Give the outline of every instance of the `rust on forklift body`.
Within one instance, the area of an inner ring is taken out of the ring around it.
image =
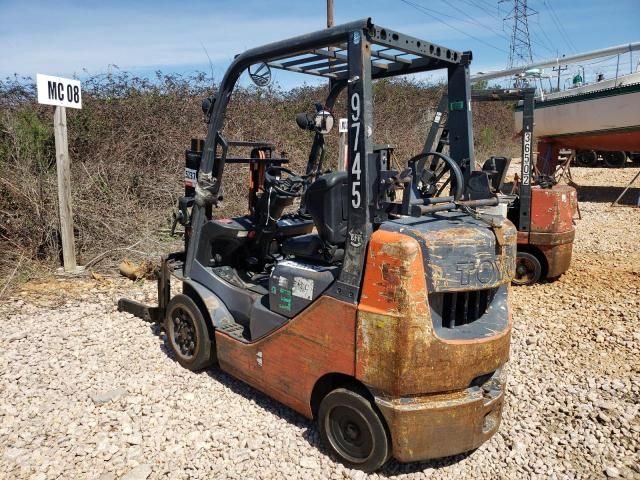
[[[573,216],[577,207],[577,195],[576,191],[573,187],[566,185],[556,185],[549,189],[537,188],[531,188],[532,199],[531,216],[531,233],[561,233],[573,230]]]
[[[403,234],[379,230],[371,236],[362,298],[358,310],[356,377],[365,384],[394,396],[409,395],[465,389],[475,377],[496,370],[508,355],[510,338],[510,320],[503,330],[490,337],[444,341],[437,336],[432,325],[425,281],[425,268],[420,246],[416,240]],[[473,349],[465,348],[469,345],[475,345]],[[516,242],[514,234],[510,243]]]

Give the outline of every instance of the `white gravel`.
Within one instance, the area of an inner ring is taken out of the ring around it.
[[[168,354],[158,328],[115,310],[117,298],[124,294],[154,301],[154,282],[141,286],[116,277],[103,280],[55,280],[27,284],[0,305],[0,317],[4,331],[0,341],[0,477],[10,479],[98,478],[102,479],[191,478],[269,479],[274,478],[366,478],[363,473],[346,469],[323,453],[316,429],[304,418],[217,370],[196,374],[183,370]],[[371,478],[602,478],[608,477],[640,478],[640,330],[640,210],[629,207],[610,207],[605,202],[582,203],[572,270],[555,282],[512,290],[514,326],[508,400],[499,434],[472,454],[433,462],[405,465],[393,462]],[[600,169],[574,169],[574,179],[581,184],[625,183],[638,169],[619,171]]]

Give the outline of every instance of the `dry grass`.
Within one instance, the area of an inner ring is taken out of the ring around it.
[[[69,145],[72,162],[73,207],[78,259],[80,265],[109,250],[98,263],[109,266],[123,255],[120,249],[136,244],[136,250],[125,252],[152,255],[167,249],[171,213],[182,190],[183,156],[191,137],[204,136],[206,128],[200,106],[201,100],[211,92],[211,85],[202,74],[186,78],[173,75],[160,75],[154,82],[121,73],[117,75],[94,77],[83,83],[83,110],[68,110]],[[61,254],[58,227],[55,156],[52,123],[53,108],[36,104],[34,85],[23,79],[8,79],[0,83],[0,273],[4,277],[13,271],[19,259],[24,259],[14,279],[21,280],[34,276],[41,267],[49,269],[59,264]],[[295,127],[294,117],[297,112],[309,110],[326,96],[326,88],[306,87],[285,91],[272,87],[267,89],[241,88],[234,94],[225,131],[227,138],[273,141],[279,151],[286,151],[295,170],[301,170],[306,163],[311,136]],[[420,150],[442,87],[403,81],[380,81],[375,84],[375,142],[396,144],[396,158],[405,161]],[[491,154],[517,154],[517,143],[512,139],[511,110],[506,104],[477,105],[474,112],[477,158],[481,160]],[[240,214],[245,204],[246,175],[242,167],[228,169],[224,187],[225,203],[221,214]],[[328,162],[335,164],[337,155],[337,132],[329,140]],[[344,97],[336,106],[336,117],[344,111]]]

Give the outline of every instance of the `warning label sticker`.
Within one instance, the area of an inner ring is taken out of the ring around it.
[[[293,280],[292,294],[297,297],[302,298],[309,300],[313,299],[314,280],[301,277],[294,277]]]
[[[185,168],[185,186],[192,187],[196,187],[197,185],[197,170],[189,168]]]

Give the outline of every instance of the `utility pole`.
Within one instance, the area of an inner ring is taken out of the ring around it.
[[[343,127],[343,120],[347,119],[339,119],[339,141],[338,170],[342,171],[346,170],[347,142],[347,133],[348,129]],[[334,0],[327,0],[327,28],[330,28],[334,26]],[[331,90],[332,84],[331,78],[329,81],[329,87]],[[330,47],[329,51],[335,51],[334,47]],[[328,62],[331,63],[331,58]]]
[[[334,26],[334,0],[327,0],[326,12],[326,16],[327,20],[326,23],[328,29]],[[335,47],[329,47],[329,52],[335,52]],[[332,68],[332,58],[329,58],[329,67]],[[330,78],[329,83],[330,89],[333,83]]]
[[[561,73],[562,72],[568,69],[568,66],[562,66],[558,65],[558,67],[553,67],[552,71],[557,72],[557,91],[560,91],[560,87]]]
[[[511,30],[510,50],[508,64],[508,68],[511,69],[520,65],[527,65],[533,63],[531,43],[528,24],[528,17],[538,13],[527,5],[527,0],[499,0],[499,3],[512,3],[513,5],[509,15],[503,19],[505,22],[512,21]],[[525,87],[527,82],[525,78],[517,78],[514,82],[514,87]]]

